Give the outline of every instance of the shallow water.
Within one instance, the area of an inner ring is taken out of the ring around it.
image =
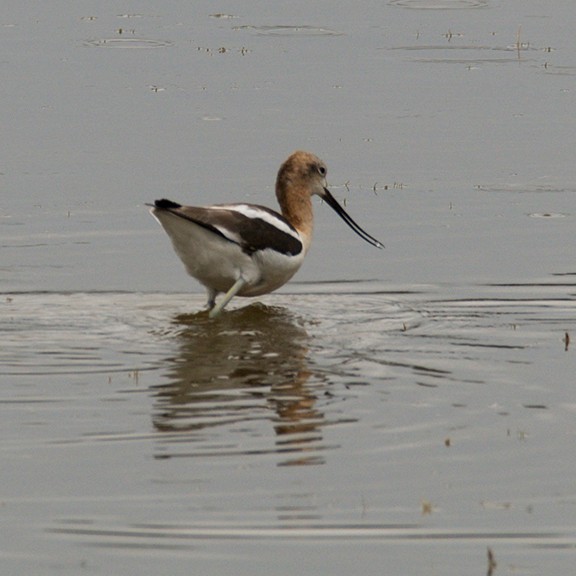
[[[576,272],[574,268],[573,81],[575,70],[572,3],[463,0],[397,0],[366,5],[362,12],[346,2],[278,6],[140,3],[136,12],[108,3],[20,3],[6,7],[0,27],[5,122],[0,217],[0,381],[2,568],[9,574],[101,573],[106,574],[270,574],[318,573],[345,574],[571,574],[576,537],[574,355]],[[211,322],[202,310],[206,296],[184,273],[163,232],[147,214],[144,203],[163,196],[191,203],[238,200],[273,205],[272,185],[278,165],[295,148],[308,148],[328,162],[330,187],[357,221],[387,246],[380,252],[359,241],[323,204],[317,204],[314,246],[295,282],[259,300],[235,299],[225,315]]]
[[[544,567],[566,569],[576,540],[572,510],[574,503],[574,354],[564,335],[575,331],[574,299],[565,297],[566,283],[542,286],[390,287],[381,283],[296,285],[294,292],[236,309],[213,322],[204,313],[186,312],[202,300],[179,294],[14,294],[2,303],[3,330],[9,337],[1,352],[4,525],[10,528],[7,566],[42,573],[84,567],[106,572],[118,565],[151,573],[163,569],[182,574],[190,561],[205,570],[264,573],[272,560],[280,560],[279,573],[329,564],[337,574],[355,567],[370,571],[386,558],[392,571],[436,569],[453,574],[485,570],[487,546],[507,570],[537,573]]]

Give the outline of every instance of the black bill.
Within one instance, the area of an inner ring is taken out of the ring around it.
[[[332,195],[327,188],[324,188],[324,194],[322,197],[328,204],[348,225],[354,232],[367,242],[378,248],[384,248],[384,245],[366,232],[357,224]]]

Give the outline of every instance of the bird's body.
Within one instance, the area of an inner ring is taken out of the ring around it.
[[[276,183],[276,194],[281,210],[281,214],[263,206],[243,203],[201,207],[183,206],[169,200],[157,200],[151,209],[151,213],[161,224],[171,239],[176,252],[184,264],[187,272],[205,286],[208,292],[208,305],[212,316],[217,315],[233,296],[257,296],[271,292],[282,286],[298,271],[311,244],[313,225],[312,195],[319,195],[340,215],[353,230],[371,244],[381,248],[382,244],[363,231],[348,215],[326,188],[326,168],[323,162],[310,153],[298,151],[292,154],[280,168]],[[224,298],[216,307],[215,300],[218,293],[226,293]]]

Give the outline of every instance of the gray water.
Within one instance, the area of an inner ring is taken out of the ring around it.
[[[66,2],[7,4],[0,19],[3,137],[0,173],[0,450],[1,566],[6,574],[303,574],[572,574],[576,542],[575,357],[574,179],[573,174],[575,53],[572,26],[576,10],[569,1],[398,0],[358,5],[342,2],[261,4]],[[355,237],[324,204],[317,203],[315,241],[296,279],[276,293],[254,300],[236,298],[224,316],[211,322],[202,311],[206,296],[185,271],[144,204],[161,196],[188,203],[247,201],[274,206],[273,185],[278,164],[295,148],[308,149],[327,161],[331,190],[365,229],[385,243],[385,251],[375,250]]]

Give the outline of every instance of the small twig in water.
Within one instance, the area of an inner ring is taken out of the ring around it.
[[[487,576],[492,576],[495,569],[496,569],[497,565],[492,549],[489,546],[487,550],[488,560],[488,565]]]

